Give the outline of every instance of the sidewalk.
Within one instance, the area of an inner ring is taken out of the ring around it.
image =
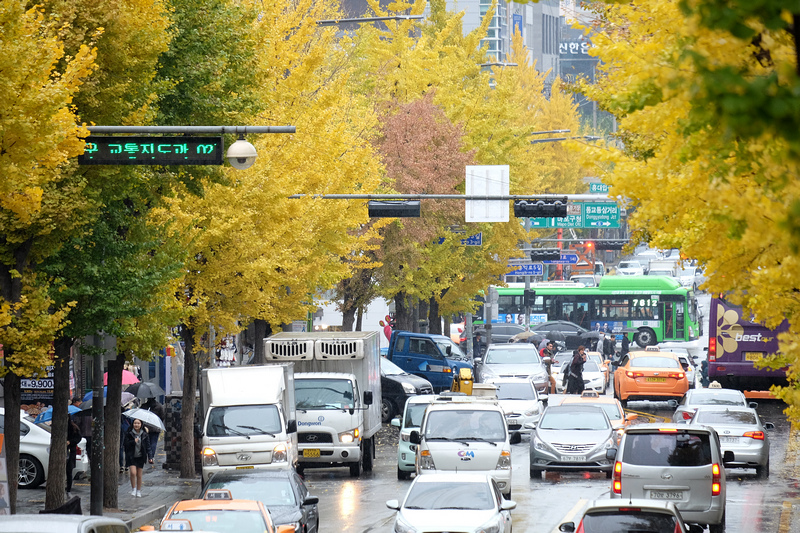
[[[199,491],[200,478],[190,479],[179,479],[179,471],[164,470],[161,466],[164,458],[163,451],[153,465],[146,465],[143,477],[142,498],[131,496],[129,476],[127,472],[118,474],[118,509],[104,509],[104,516],[119,518],[128,523],[133,531],[144,525],[149,524],[154,525],[162,518],[168,507],[178,500],[194,498]],[[18,490],[17,513],[36,513],[44,509],[45,491],[44,485],[34,490]],[[81,506],[84,514],[88,516],[90,507],[90,483],[88,479],[74,480],[71,495],[81,497]]]

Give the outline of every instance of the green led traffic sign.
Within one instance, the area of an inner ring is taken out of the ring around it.
[[[78,157],[79,165],[223,165],[223,137],[191,137],[183,136],[165,137],[143,136],[91,136],[85,138],[86,146],[84,154]]]

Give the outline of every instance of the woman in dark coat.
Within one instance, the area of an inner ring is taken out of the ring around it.
[[[569,366],[566,394],[581,394],[584,389],[584,380],[582,375],[584,364],[587,358],[585,352],[585,347],[582,345],[574,352],[572,360]]]
[[[149,457],[150,440],[141,420],[134,419],[129,430],[125,434],[124,443],[123,443],[126,465],[129,469],[131,486],[132,488],[131,495],[138,497],[142,497],[141,493],[143,468]]]

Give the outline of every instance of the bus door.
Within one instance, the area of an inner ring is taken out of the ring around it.
[[[675,339],[675,319],[674,314],[675,302],[671,301],[664,301],[660,304],[663,306],[661,310],[663,318],[664,327],[663,334],[663,340]]]

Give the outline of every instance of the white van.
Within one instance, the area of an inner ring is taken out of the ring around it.
[[[416,474],[421,475],[433,473],[482,472],[490,474],[496,481],[505,499],[511,499],[511,476],[512,468],[511,445],[521,442],[520,432],[509,433],[504,412],[497,400],[451,393],[444,393],[436,398],[427,408],[419,431],[415,430],[410,433],[410,442],[416,445]]]

